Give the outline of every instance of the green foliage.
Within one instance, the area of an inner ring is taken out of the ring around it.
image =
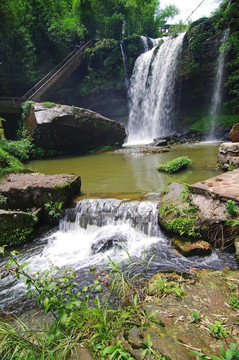
[[[234,217],[238,215],[238,208],[236,204],[233,200],[228,200],[226,203],[226,210],[228,213],[229,214]]]
[[[208,324],[208,327],[211,333],[215,338],[220,339],[224,339],[227,334],[229,333],[228,329],[226,329],[221,320],[215,320],[215,322],[211,324]]]
[[[180,287],[180,285],[177,281],[169,280],[166,278],[164,278],[158,274],[156,274],[149,282],[148,291],[150,295],[153,295],[159,297],[163,297],[172,294],[181,299],[182,299],[186,292]]]
[[[63,202],[56,202],[48,201],[44,206],[44,208],[46,212],[52,221],[55,222],[57,220],[59,220],[62,215],[63,211],[62,206],[63,208]]]
[[[213,18],[214,23],[217,30],[222,32],[226,29],[230,29],[229,37],[221,50],[225,52],[226,57],[227,75],[226,87],[228,100],[227,103],[228,112],[238,114],[239,110],[239,103],[238,99],[239,91],[238,83],[239,75],[239,32],[238,23],[239,9],[239,5],[238,1],[231,1],[227,0],[222,2],[218,10],[214,13]]]
[[[29,114],[31,109],[31,105],[34,104],[34,101],[27,101],[21,104],[23,113],[22,114],[22,118],[25,119]]]
[[[160,164],[157,169],[159,171],[164,171],[168,173],[174,173],[180,171],[189,167],[192,163],[191,159],[190,159],[186,156],[182,156],[168,162],[165,164]]]
[[[134,324],[139,327],[149,325],[151,321],[159,323],[152,314],[148,316],[142,309],[135,295],[132,305],[116,310],[110,309],[107,301],[100,301],[98,295],[102,290],[99,280],[94,280],[90,285],[79,288],[79,284],[75,282],[75,274],[70,268],[62,271],[57,267],[52,267],[48,270],[34,274],[29,274],[28,263],[21,263],[18,251],[7,252],[4,245],[0,250],[0,254],[7,255],[10,259],[4,272],[4,276],[15,274],[18,279],[23,276],[26,278],[27,296],[34,297],[43,308],[45,313],[51,313],[51,325],[36,332],[31,330],[23,323],[19,321],[13,325],[4,322],[0,322],[0,355],[12,358],[31,359],[68,359],[81,344],[85,344],[97,358],[106,359],[133,359],[117,338],[123,329],[129,329]],[[142,359],[150,354],[154,355],[151,339],[149,335],[145,344],[145,350]],[[157,358],[161,360],[169,360],[169,358],[159,354]],[[146,271],[149,263],[145,267]],[[118,263],[114,267],[118,268]]]
[[[208,52],[207,43],[207,39],[215,35],[215,31],[212,20],[204,17],[192,23],[189,28],[188,32],[189,48],[192,59],[192,63],[191,64],[192,70],[198,69],[202,64],[207,63],[211,60],[215,60],[211,57],[210,59],[210,52]]]
[[[17,159],[9,154],[1,148],[0,149],[0,177],[7,173],[12,172],[17,172],[23,170],[23,164]]]
[[[224,349],[221,343],[220,346],[220,350],[222,357],[211,355],[205,355],[196,351],[190,351],[193,353],[198,356],[200,360],[237,360],[239,357],[239,350],[237,344],[233,343],[230,343],[228,349]]]
[[[212,117],[212,115],[208,115],[200,119],[193,124],[189,126],[189,129],[193,131],[196,131],[203,132],[211,129]],[[216,121],[216,128],[223,127],[221,126],[226,126],[231,127],[238,122],[238,116],[236,115],[218,115]]]
[[[0,193],[0,207],[2,203],[3,204],[6,204],[7,200],[7,197],[3,195]]]
[[[49,108],[53,108],[56,104],[53,102],[42,102],[42,105],[45,107]]]
[[[192,310],[191,315],[190,323],[200,324],[199,323],[201,318],[200,317],[201,313],[201,309],[196,311],[194,310]]]
[[[237,293],[232,293],[229,300],[229,304],[233,307],[239,309],[239,297]]]
[[[172,218],[165,221],[165,226],[167,230],[171,231],[180,235],[181,236],[185,236],[197,238],[201,238],[201,234],[195,230],[195,224],[198,212],[198,207],[190,205],[186,207],[182,208],[178,206],[174,206],[171,204],[168,205],[166,204],[160,207],[159,211],[159,215],[164,219],[170,214]]]
[[[29,137],[25,137],[18,141],[14,141],[6,140],[7,139],[0,140],[0,148],[7,152],[21,161],[25,161],[28,160],[33,149],[33,145]]]
[[[120,88],[122,82],[124,78],[124,69],[123,65],[122,58],[118,42],[112,39],[105,39],[96,43],[94,48],[88,50],[86,55],[88,64],[88,74],[81,83],[79,87],[79,91],[82,96],[99,92],[101,90],[108,89],[112,87]],[[112,67],[115,70],[112,74]]]
[[[195,232],[194,226],[195,222],[193,219],[181,218],[183,217],[179,218],[176,218],[172,220],[167,224],[167,228],[168,230],[178,234],[181,236],[186,235],[184,236],[195,237],[200,237],[200,234]]]

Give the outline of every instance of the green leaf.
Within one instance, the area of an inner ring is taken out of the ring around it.
[[[108,347],[103,351],[103,355],[110,354],[112,354],[116,349],[116,347],[114,346],[110,346]]]

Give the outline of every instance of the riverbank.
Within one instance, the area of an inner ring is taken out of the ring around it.
[[[98,288],[102,283],[114,292],[107,300],[110,292],[106,291],[98,306],[94,308],[95,300],[81,301],[81,306],[71,312],[71,319],[60,331],[63,336],[57,346],[53,337],[44,351],[45,355],[44,359],[48,359],[50,353],[54,354],[54,359],[66,359],[67,353],[71,360],[89,360],[102,358],[107,359],[115,352],[114,359],[118,359],[120,354],[128,359],[169,360],[195,360],[199,358],[195,353],[207,355],[207,359],[212,359],[211,356],[221,356],[222,347],[226,351],[231,347],[235,348],[234,353],[238,357],[239,345],[239,295],[238,291],[239,279],[239,273],[226,270],[222,272],[214,272],[206,270],[198,271],[192,268],[190,274],[162,272],[153,276],[148,282],[140,281],[140,275],[131,281],[127,281],[127,275],[121,270],[114,271],[112,267],[110,275],[103,272],[94,273]],[[59,322],[51,316],[45,316],[39,308],[21,315],[16,325],[20,332],[21,343],[17,346],[22,349],[22,354],[30,353],[35,356],[40,356],[47,341],[55,332],[53,324]],[[13,335],[16,329],[9,334],[9,327],[2,322],[0,326],[0,336],[9,335],[1,349],[10,348]],[[119,309],[110,306],[112,295],[119,297]],[[28,340],[24,348],[24,338]],[[60,316],[58,308],[55,315]],[[74,323],[74,329],[70,328]]]

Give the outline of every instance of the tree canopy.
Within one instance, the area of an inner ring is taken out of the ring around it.
[[[0,79],[2,95],[20,96],[30,84],[36,81],[69,52],[79,40],[85,41],[91,38],[101,40],[105,38],[119,40],[126,36],[134,34],[155,37],[159,36],[158,29],[160,24],[164,23],[168,17],[177,14],[178,10],[173,5],[161,10],[159,0],[20,0],[1,0],[0,7],[1,18],[0,29]]]

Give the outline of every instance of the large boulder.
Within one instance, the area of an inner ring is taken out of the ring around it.
[[[54,104],[48,105],[44,103],[32,103],[28,114],[25,119],[25,127],[33,138],[36,146],[51,150],[63,151],[67,153],[84,153],[88,151],[97,149],[108,146],[119,148],[123,143],[126,136],[126,131],[124,125],[104,117],[99,114],[87,109],[64,105]]]
[[[24,211],[34,208],[34,209],[43,208],[46,203],[63,202],[65,205],[74,195],[79,194],[81,186],[81,180],[79,176],[67,174],[53,175],[45,175],[37,173],[31,173],[27,174],[19,173],[13,173],[4,178],[4,179],[0,184],[0,194],[7,200],[1,204],[1,208],[14,210],[16,209]]]
[[[57,224],[62,213],[62,209],[71,199],[75,195],[79,194],[81,186],[81,180],[79,176],[66,174],[60,175],[46,175],[35,173],[24,174],[22,173],[13,173],[4,178],[0,184],[0,246],[5,244],[11,246],[22,244],[32,239],[40,229],[48,227]]]
[[[178,183],[172,183],[168,186],[167,191],[161,193],[159,213],[159,223],[177,239],[173,241],[174,246],[184,255],[201,254],[210,252],[210,246],[206,244],[205,240],[214,246],[223,248],[233,245],[238,231],[237,226],[233,226],[235,220],[239,221],[239,216],[232,216],[227,209],[227,200],[232,200],[237,208],[239,199],[237,182],[238,176],[238,170],[234,170],[234,172],[226,173],[210,179],[192,185],[188,187]]]

